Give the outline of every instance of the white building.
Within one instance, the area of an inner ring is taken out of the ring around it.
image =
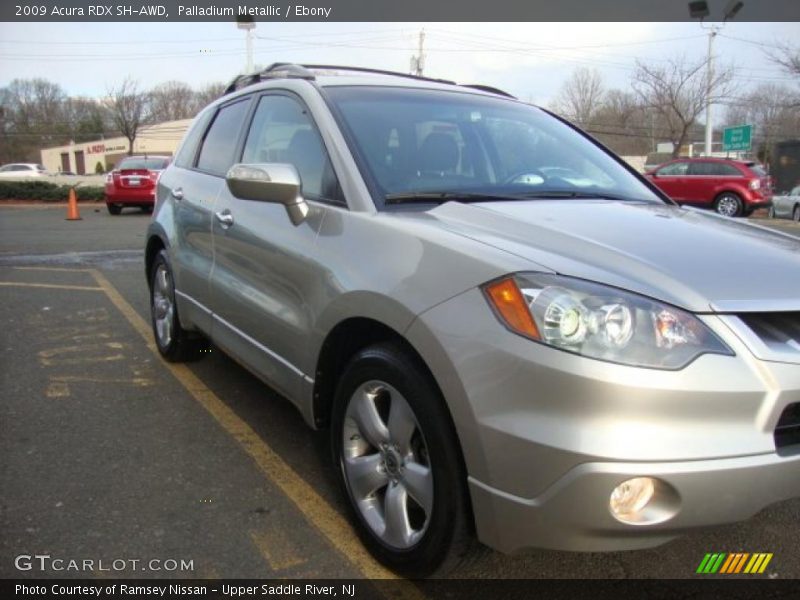
[[[97,173],[99,164],[103,172],[111,170],[119,160],[128,154],[129,142],[124,136],[41,149],[41,162],[51,173],[72,172],[80,175]],[[144,127],[140,129],[134,142],[133,155],[173,155],[192,119],[184,120],[170,121]]]

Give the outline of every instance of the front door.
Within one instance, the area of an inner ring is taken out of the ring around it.
[[[306,372],[308,340],[314,323],[309,300],[326,276],[319,266],[315,242],[325,211],[324,201],[336,196],[338,187],[324,144],[305,107],[296,97],[287,94],[275,93],[260,97],[243,149],[241,163],[289,163],[294,165],[301,177],[304,197],[311,200],[311,211],[306,220],[297,226],[292,224],[283,205],[235,198],[225,185],[221,191],[214,213],[220,217],[213,222],[214,264],[211,279],[214,341],[274,385],[290,398],[297,399],[303,378],[314,374]]]

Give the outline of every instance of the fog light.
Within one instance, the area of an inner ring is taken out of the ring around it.
[[[655,490],[655,480],[648,477],[639,477],[631,479],[625,481],[616,487],[612,493],[610,499],[610,507],[614,516],[623,521],[637,521],[639,513],[647,506],[654,496]]]

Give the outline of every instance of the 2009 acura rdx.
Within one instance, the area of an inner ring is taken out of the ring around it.
[[[256,75],[241,78],[196,118],[174,161],[161,175],[145,253],[156,345],[167,360],[187,359],[204,336],[288,397],[313,427],[330,427],[335,466],[362,540],[381,561],[404,574],[425,575],[452,565],[474,537],[505,553],[528,547],[599,551],[651,547],[696,527],[743,520],[772,503],[800,495],[800,242],[792,237],[707,213],[680,208],[595,141],[555,116],[490,89],[347,68],[276,65]]]

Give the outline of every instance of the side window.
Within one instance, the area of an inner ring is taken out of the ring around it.
[[[657,173],[660,176],[681,176],[687,174],[688,167],[688,163],[684,162],[679,162],[670,164],[658,170]]]
[[[702,176],[711,176],[720,175],[721,173],[716,163],[702,162],[694,162],[689,165],[688,172],[689,175]]]
[[[722,163],[718,163],[719,173],[720,175],[731,176],[742,176],[741,172],[734,166],[729,164]]]
[[[196,157],[199,144],[213,114],[213,111],[206,111],[197,118],[192,124],[183,141],[174,161],[174,165],[184,168],[191,168]]]
[[[224,176],[227,171],[235,161],[234,154],[239,136],[249,105],[249,98],[221,108],[218,112],[204,140],[197,162],[198,168],[216,175]]]
[[[300,176],[304,195],[341,202],[341,194],[328,156],[320,137],[304,107],[297,101],[287,96],[279,95],[271,95],[260,98],[245,145],[242,159],[242,163],[288,163],[294,165]]]

